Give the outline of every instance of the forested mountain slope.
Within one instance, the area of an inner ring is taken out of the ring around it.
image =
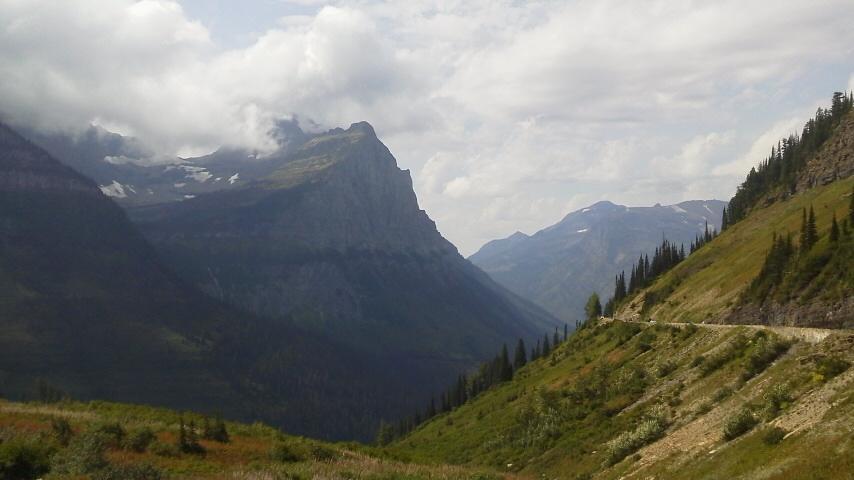
[[[757,323],[836,327],[854,326],[854,182],[854,116],[848,100],[842,107],[846,113],[827,113],[818,116],[829,119],[827,137],[812,153],[808,152],[786,163],[787,155],[774,153],[758,172],[752,171],[728,208],[730,223],[722,234],[686,259],[646,289],[623,302],[617,313],[618,318],[651,318],[663,321],[683,321],[729,323]],[[815,120],[807,124],[803,138],[809,139],[808,130]],[[746,207],[745,200],[755,198],[755,204]],[[802,141],[790,149],[795,152]]]

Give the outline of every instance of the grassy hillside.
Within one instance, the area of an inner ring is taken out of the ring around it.
[[[849,331],[827,332],[777,329],[741,326],[672,326],[614,321],[580,330],[549,356],[520,368],[512,381],[496,387],[450,413],[438,416],[388,448],[397,458],[414,461],[488,466],[506,471],[556,478],[753,478],[761,471],[764,478],[802,478],[807,470],[816,478],[847,478],[854,469],[854,382],[854,369],[848,368],[854,359],[854,335]]]
[[[726,230],[713,241],[696,252],[626,304],[617,313],[618,318],[630,319],[641,316],[667,322],[708,322],[725,320],[739,304],[739,297],[759,273],[772,242],[772,234],[785,235],[790,232],[797,239],[801,223],[802,210],[812,206],[816,213],[819,241],[810,254],[813,258],[825,255],[830,247],[828,235],[833,214],[839,220],[846,218],[854,181],[853,177],[810,190],[764,208],[754,210],[751,215]],[[828,283],[827,290],[820,297],[821,302],[832,302],[852,296],[847,286],[854,284],[849,268],[847,274]],[[653,307],[643,308],[644,296],[650,291],[659,299]]]
[[[213,425],[215,420],[198,415],[140,406],[99,402],[48,404],[11,403],[0,400],[0,479],[44,478],[49,479],[153,480],[162,478],[203,479],[377,479],[462,479],[481,480],[518,478],[514,475],[496,474],[487,469],[444,466],[419,466],[382,458],[368,448],[357,444],[330,444],[287,435],[261,424],[225,423],[228,442],[199,438],[198,443],[202,448],[195,452],[182,452],[177,445],[182,420],[188,436],[191,422],[196,426],[195,432],[202,438],[206,421]]]

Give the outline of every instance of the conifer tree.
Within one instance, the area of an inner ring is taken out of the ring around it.
[[[508,381],[512,379],[513,369],[510,363],[509,358],[508,351],[505,343],[502,347],[500,358],[500,362],[499,377],[501,381]]]
[[[376,441],[377,445],[382,446],[388,445],[392,442],[394,438],[394,434],[392,426],[383,420],[381,420],[378,430]]]
[[[835,243],[839,240],[840,232],[839,227],[834,214],[832,218],[830,233],[830,241]]]
[[[854,189],[852,189],[851,198],[849,205],[849,218],[848,218],[850,226],[854,227]]]
[[[728,226],[728,221],[727,210],[725,207],[722,214],[721,229],[722,232],[726,230]]]
[[[517,346],[515,351],[513,367],[517,370],[524,366],[527,362],[526,347],[525,349],[524,341],[520,338],[517,343]]]
[[[558,334],[558,330],[556,326],[555,329],[552,340],[552,344],[555,348],[560,342],[560,338]]]
[[[808,239],[808,250],[816,243],[818,239],[818,235],[816,223],[816,219],[813,207],[811,205],[810,209],[807,223],[806,232]]]
[[[222,443],[227,443],[231,440],[223,419],[219,416],[212,421],[207,417],[205,417],[202,429],[203,434],[202,435],[204,439],[211,440]]]
[[[544,337],[541,356],[543,357],[547,357],[550,353],[551,351],[551,347],[550,347],[548,334],[547,333]]]
[[[568,338],[568,326],[565,322],[564,327],[564,332],[563,339],[565,342]]]

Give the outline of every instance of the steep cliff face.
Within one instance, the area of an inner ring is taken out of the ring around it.
[[[419,358],[433,371],[431,381],[446,380],[477,361],[494,354],[501,343],[543,334],[558,323],[551,316],[503,289],[459,255],[454,247],[437,232],[435,224],[418,206],[409,173],[398,168],[394,158],[367,123],[358,123],[345,130],[337,129],[311,139],[282,161],[282,166],[270,175],[239,189],[205,195],[179,203],[131,210],[132,217],[179,273],[206,292],[244,310],[275,319],[292,315],[300,325],[333,335],[356,349],[409,359]]]
[[[682,202],[676,205],[645,207],[627,207],[609,202],[600,202],[567,215],[561,221],[530,236],[517,233],[505,239],[490,242],[470,257],[471,261],[512,291],[541,305],[565,321],[572,322],[583,318],[583,307],[590,294],[595,290],[604,300],[613,294],[614,276],[621,271],[628,272],[641,254],[651,254],[664,237],[677,244],[684,243],[686,250],[690,244],[706,227],[719,229],[724,202],[715,200]]]
[[[847,114],[836,128],[833,135],[821,149],[807,164],[798,181],[797,190],[802,191],[811,188],[828,184],[854,175],[854,111]]]

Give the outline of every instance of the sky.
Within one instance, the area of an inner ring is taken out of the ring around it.
[[[191,0],[0,0],[0,117],[11,123],[45,130],[78,131],[91,124],[136,137],[166,154],[199,155],[225,145],[267,150],[275,144],[268,134],[275,119],[297,117],[331,128],[368,120],[405,170],[410,169],[419,201],[443,234],[467,256],[487,241],[521,231],[530,234],[560,220],[565,214],[601,200],[630,205],[670,204],[689,199],[728,199],[751,166],[759,163],[779,137],[798,131],[819,106],[827,106],[833,91],[854,88],[854,3],[849,0],[591,1],[445,0],[439,1]]]

